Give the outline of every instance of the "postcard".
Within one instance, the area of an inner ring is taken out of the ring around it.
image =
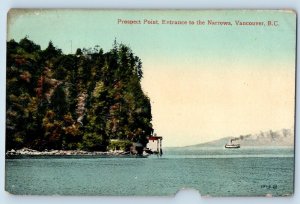
[[[11,9],[8,14],[7,39],[5,189],[11,194],[28,195],[172,196],[182,188],[195,188],[202,196],[292,196],[294,191],[294,145],[295,105],[296,13],[290,10],[95,10],[73,9]]]

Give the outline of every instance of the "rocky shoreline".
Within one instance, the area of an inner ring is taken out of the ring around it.
[[[94,151],[92,152],[80,150],[48,150],[40,151],[27,148],[21,148],[23,149],[15,150],[13,149],[6,152],[6,156],[53,156],[62,156],[75,155],[73,156],[82,155],[87,155],[94,156],[92,155],[107,156],[115,156],[134,155],[129,152],[125,152],[120,150],[104,152]]]

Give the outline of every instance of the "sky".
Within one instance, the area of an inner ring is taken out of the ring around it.
[[[151,100],[154,129],[157,134],[163,136],[163,146],[186,146],[210,141],[229,136],[235,137],[240,135],[284,128],[293,128],[294,122],[296,19],[295,13],[288,11],[230,11],[226,10],[190,11],[153,11],[133,10],[129,11],[85,10],[11,10],[9,14],[7,40],[14,39],[18,41],[26,36],[45,49],[50,40],[65,53],[74,53],[77,48],[88,48],[98,45],[107,51],[112,47],[114,39],[130,46],[134,53],[141,58],[143,65],[144,77],[142,81],[143,90]],[[182,25],[143,24],[144,19],[151,21],[160,20],[204,21],[206,25]],[[276,21],[279,26],[236,26],[235,21],[259,22]],[[208,20],[217,21],[230,21],[233,26],[212,26],[207,24]],[[142,24],[118,24],[118,19],[125,20],[141,20]]]

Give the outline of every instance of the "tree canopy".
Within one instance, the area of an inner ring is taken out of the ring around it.
[[[144,94],[141,85],[141,80],[143,76],[141,60],[132,51],[128,46],[114,42],[111,50],[107,52],[97,46],[92,49],[78,48],[75,54],[63,54],[61,50],[55,47],[51,41],[46,49],[42,50],[40,46],[26,37],[18,43],[11,39],[7,44],[7,55],[6,140],[6,149],[26,147],[39,150],[50,149],[77,149],[105,151],[109,145],[111,139],[118,139],[124,141],[140,142],[145,146],[147,142],[147,138],[153,131],[150,99]]]

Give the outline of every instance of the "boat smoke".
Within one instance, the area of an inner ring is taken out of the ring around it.
[[[252,136],[253,135],[250,134],[246,135],[241,135],[238,137],[231,139],[231,142],[239,140],[243,140],[248,138]]]

